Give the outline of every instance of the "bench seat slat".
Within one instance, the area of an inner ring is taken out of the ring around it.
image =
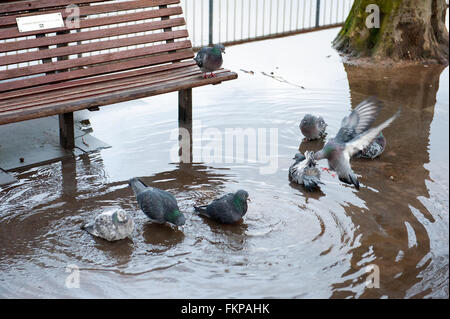
[[[79,28],[77,27],[67,28],[69,27],[50,29],[52,30],[46,30],[46,33],[65,31],[96,27],[105,26],[115,24],[125,23],[142,20],[153,19],[162,16],[170,16],[182,14],[182,7],[171,7],[169,8],[163,8],[158,10],[154,10],[118,15],[106,17],[84,19],[80,20]],[[11,27],[9,28],[0,29],[0,40],[12,38],[17,38],[42,34],[44,31],[33,31],[21,33],[19,32],[17,27]]]
[[[90,6],[80,6],[79,9],[80,16],[84,16],[88,15],[109,13],[114,12],[130,10],[135,9],[140,9],[152,7],[157,7],[163,5],[178,4],[181,0],[133,0],[135,1],[117,2],[113,2],[105,4],[96,5]],[[61,13],[64,19],[65,18],[72,13],[63,9],[57,10],[50,10],[42,12],[27,14],[22,13],[20,14],[0,17],[0,26],[12,26],[16,25],[16,18],[24,16],[37,15],[55,13]]]
[[[7,99],[0,100],[0,110],[15,105],[24,105],[36,101],[37,97],[40,101],[49,98],[51,102],[51,98],[71,95],[75,92],[93,91],[94,90],[105,87],[105,82],[108,82],[108,87],[113,87],[117,85],[123,85],[131,83],[136,83],[148,80],[148,78],[152,78],[154,73],[158,73],[158,76],[162,75],[173,74],[179,75],[186,72],[190,72],[194,71],[198,72],[198,68],[190,61],[176,63],[163,65],[156,67],[141,69],[135,71],[125,72],[99,77],[71,81],[65,83],[76,82],[71,86],[65,86],[62,91],[58,85],[54,85],[47,91],[45,96],[40,93],[27,92],[25,95],[17,95],[14,97]]]
[[[218,72],[217,77],[206,79],[201,78],[200,73],[195,75],[190,76],[168,81],[155,85],[140,86],[135,88],[116,91],[116,92],[99,95],[92,97],[77,99],[75,95],[73,99],[59,103],[42,105],[25,109],[15,110],[0,112],[0,125],[10,123],[48,116],[76,111],[92,107],[102,106],[151,96],[171,92],[192,88],[209,84],[215,84],[230,80],[237,78],[237,74],[229,71]]]
[[[196,65],[194,61],[185,61],[183,62],[179,62],[142,68],[135,70],[104,75],[86,78],[51,84],[43,85],[36,87],[27,88],[0,94],[0,105],[8,104],[10,100],[18,97],[22,98],[28,96],[39,93],[57,91],[62,89],[71,88],[87,84],[91,84],[100,83],[106,81],[130,77],[136,76],[144,74],[149,74],[165,70],[172,70],[188,66]]]

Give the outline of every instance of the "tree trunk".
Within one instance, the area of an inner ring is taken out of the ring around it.
[[[447,65],[449,57],[449,34],[445,24],[445,18],[447,7],[445,0],[355,0],[352,8],[341,30],[333,42],[334,48],[351,59],[356,58],[370,57],[377,62],[391,59],[395,61],[418,61],[435,62]],[[366,19],[372,12],[366,13],[366,7],[371,4],[376,4],[379,8],[379,28],[369,28],[366,24]]]

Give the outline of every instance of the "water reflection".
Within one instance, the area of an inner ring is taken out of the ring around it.
[[[133,240],[129,238],[115,242],[109,242],[100,238],[92,237],[95,242],[94,247],[107,256],[108,256],[108,259],[113,260],[116,267],[127,265],[130,261],[134,250]]]
[[[140,177],[147,185],[168,190],[173,190],[179,192],[187,191],[193,189],[193,188],[207,185],[211,187],[212,191],[217,192],[221,190],[226,182],[230,180],[229,168],[216,168],[200,163],[179,163],[173,164],[175,168],[169,171],[160,172],[148,177]]]
[[[363,160],[353,160],[352,165],[356,173],[361,174],[361,182],[367,186],[356,194],[366,205],[365,209],[349,205],[344,207],[346,213],[357,227],[356,235],[361,234],[360,245],[352,250],[351,267],[342,277],[343,281],[333,284],[334,292],[332,297],[339,298],[358,295],[352,288],[359,284],[364,285],[367,275],[364,270],[367,265],[374,264],[379,267],[382,286],[378,289],[366,288],[359,297],[366,298],[378,298],[384,295],[393,298],[404,298],[408,290],[421,280],[419,274],[428,267],[431,261],[430,248],[430,240],[427,230],[417,214],[421,214],[430,224],[436,221],[435,216],[443,212],[428,210],[421,202],[421,197],[430,198],[426,182],[430,180],[429,173],[425,166],[429,161],[429,145],[430,125],[433,119],[436,96],[439,86],[439,79],[444,66],[417,66],[397,68],[364,68],[346,65],[345,68],[349,81],[353,109],[368,95],[375,95],[385,102],[385,107],[380,116],[382,121],[402,105],[402,115],[385,132],[388,139],[386,150],[379,158],[369,163]],[[430,293],[430,289],[426,289],[413,297],[422,297]],[[379,192],[371,189],[377,185],[383,185]]]
[[[183,241],[185,237],[183,231],[175,227],[165,224],[158,224],[147,222],[143,228],[142,236],[143,236],[145,243],[154,247],[149,248],[147,251],[153,253],[151,254],[156,254],[167,251]]]
[[[306,190],[303,186],[293,182],[290,182],[289,185],[291,187],[296,190],[297,190],[302,194],[305,199],[305,203],[309,203],[308,202],[309,199],[313,199],[317,200],[324,196],[326,196],[325,195],[321,189],[319,189],[313,192],[309,191]]]
[[[239,251],[243,250],[246,246],[247,239],[246,238],[246,233],[248,229],[248,225],[244,220],[238,223],[229,225],[222,225],[215,222],[207,218],[202,216],[197,217],[202,220],[205,226],[207,225],[212,235],[207,237],[201,238],[204,240],[224,250],[230,249],[233,251]]]
[[[304,151],[312,151],[316,152],[320,150],[324,147],[325,143],[325,139],[317,139],[319,140],[309,141],[305,141],[303,140],[299,146],[299,152],[303,154],[306,152]]]

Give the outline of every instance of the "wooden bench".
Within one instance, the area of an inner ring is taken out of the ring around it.
[[[35,0],[0,3],[0,125],[43,117],[59,115],[61,146],[69,149],[74,147],[74,133],[73,112],[85,109],[94,110],[101,106],[175,91],[179,91],[179,121],[189,123],[192,119],[192,88],[238,78],[237,74],[223,69],[217,72],[217,77],[202,79],[201,72],[193,60],[194,54],[185,25],[179,0],[137,0],[133,1],[97,0]],[[20,32],[15,18],[61,12],[65,27],[33,31]],[[72,19],[76,9],[79,13],[80,20]]]

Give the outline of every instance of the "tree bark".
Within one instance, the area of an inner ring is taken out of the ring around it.
[[[377,62],[382,60],[407,61],[417,61],[436,62],[447,66],[449,58],[449,34],[445,24],[445,19],[447,8],[445,0],[355,0],[352,8],[341,30],[333,42],[334,48],[350,59],[355,59],[368,57]],[[365,21],[370,14],[366,12],[366,7],[371,4],[376,4],[380,10],[380,23],[379,28],[368,28]]]

